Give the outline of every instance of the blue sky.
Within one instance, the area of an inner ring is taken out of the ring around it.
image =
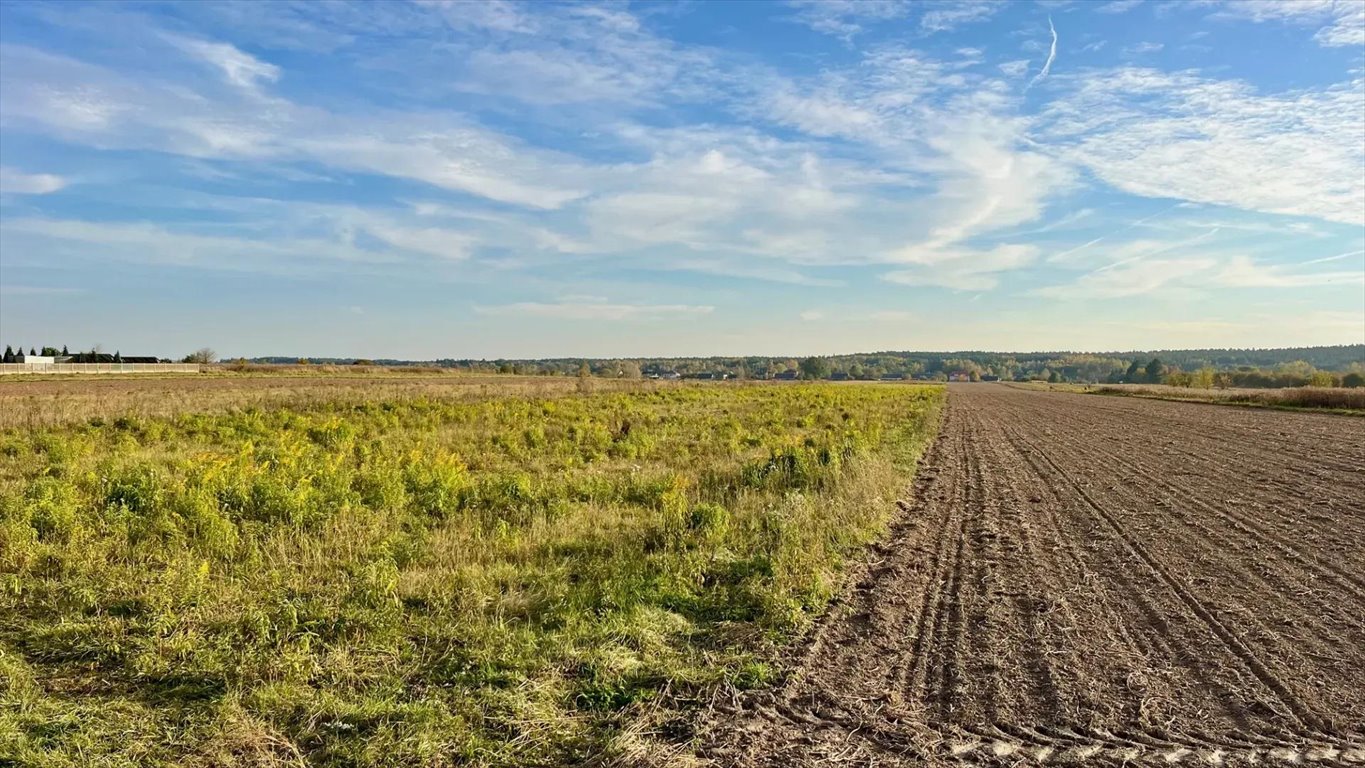
[[[206,344],[227,355],[297,354],[410,358],[834,353],[883,349],[1095,350],[1365,342],[1365,2],[982,2],[831,2],[630,4],[392,3],[3,3],[0,35],[0,343],[115,347],[128,354],[178,355]]]

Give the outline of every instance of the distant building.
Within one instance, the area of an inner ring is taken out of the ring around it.
[[[846,372],[840,371],[839,372],[835,372],[831,375],[830,379],[834,381],[846,381],[850,379],[850,375]]]
[[[968,382],[971,380],[969,372],[964,371],[954,371],[949,373],[948,380],[950,382]]]
[[[995,375],[981,375],[981,382],[996,382],[1000,381],[1000,377]]]
[[[161,362],[158,358],[151,356],[121,356],[116,360],[115,355],[106,353],[91,353],[87,352],[61,356],[48,359],[52,362],[59,363],[95,363],[102,364],[125,363],[135,363],[144,364]]]
[[[15,356],[15,363],[40,364],[51,364],[56,362],[57,358],[50,356],[28,355],[21,352]]]
[[[793,370],[786,370],[788,371],[783,371],[777,374],[773,377],[776,380],[788,381],[798,379],[798,373]]]

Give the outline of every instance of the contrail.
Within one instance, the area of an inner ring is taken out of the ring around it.
[[[1358,250],[1329,257],[1316,259],[1301,263],[1301,265],[1307,265],[1331,262],[1365,254],[1365,250]]]
[[[1221,230],[1215,226],[1208,232],[1186,240],[1168,244],[1150,251],[1143,252],[1131,257],[1117,261],[1096,269],[1089,273],[1093,275],[1149,257],[1163,253],[1201,241],[1215,235]]]
[[[1143,224],[1181,206],[1180,202],[1169,207],[1161,210],[1142,219],[1130,223],[1118,229],[1094,239],[1079,246],[1074,247],[1062,253],[1051,256],[1046,260],[1051,263],[1060,261],[1071,255],[1111,237]]]
[[[1048,18],[1052,40],[1049,54],[1043,67],[1039,73],[1031,80],[1024,90],[1025,93],[1030,89],[1038,82],[1050,73],[1050,68],[1056,56],[1058,37],[1050,15]]]

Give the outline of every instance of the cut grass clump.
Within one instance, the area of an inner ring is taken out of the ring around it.
[[[443,400],[435,396],[117,419],[0,434],[0,762],[27,765],[411,765],[560,766],[613,754],[636,712],[719,683],[751,688],[772,680],[772,649],[806,627],[838,587],[843,560],[882,530],[936,421],[942,390],[901,386],[813,385],[684,387]]]

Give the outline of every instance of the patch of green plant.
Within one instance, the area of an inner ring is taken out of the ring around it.
[[[610,753],[631,716],[659,698],[722,683],[751,688],[772,680],[772,649],[807,625],[837,589],[844,560],[881,532],[935,423],[943,391],[929,387],[803,384],[787,386],[714,386],[460,400],[426,397],[93,422],[0,436],[0,762],[22,765],[400,765],[559,766]]]

